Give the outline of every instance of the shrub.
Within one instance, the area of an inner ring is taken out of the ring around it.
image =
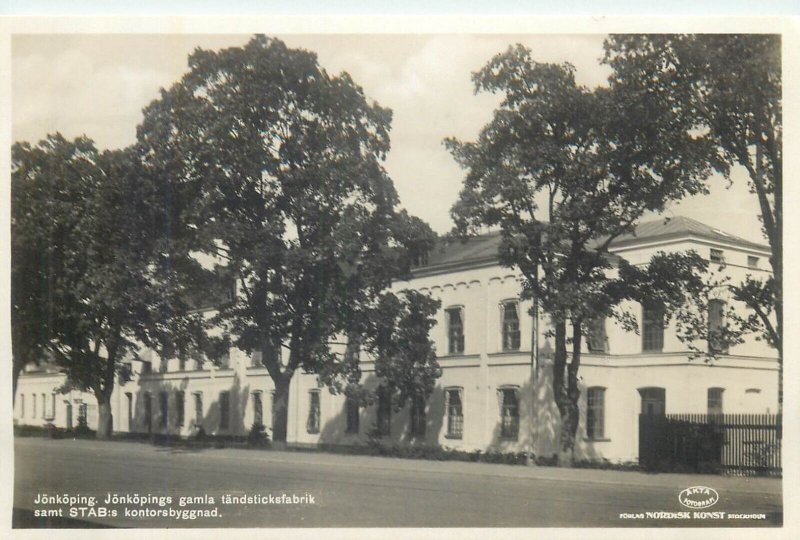
[[[253,424],[247,437],[247,443],[249,446],[266,447],[270,444],[269,436],[264,425],[260,423],[253,423]]]

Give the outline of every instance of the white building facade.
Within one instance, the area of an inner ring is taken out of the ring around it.
[[[558,412],[552,398],[552,339],[546,336],[549,321],[543,312],[539,318],[538,355],[531,355],[533,321],[529,313],[531,301],[519,301],[521,273],[497,264],[498,235],[491,234],[436,250],[409,281],[394,283],[394,290],[414,288],[442,301],[432,336],[443,373],[427,403],[409,404],[397,413],[381,402],[363,408],[318,386],[316,375],[296,373],[290,387],[288,442],[299,446],[365,444],[370,436],[381,436],[386,444],[435,445],[464,450],[527,452],[546,457],[558,452]],[[634,462],[638,457],[638,417],[640,413],[777,413],[778,364],[776,350],[752,338],[712,363],[691,358],[686,346],[679,341],[673,323],[662,327],[653,313],[633,303],[626,307],[639,318],[639,334],[625,331],[610,319],[584,345],[580,370],[581,410],[575,458]],[[272,381],[258,359],[234,350],[223,366],[197,360],[160,362],[146,353],[132,365],[132,380],[116,386],[112,399],[115,431],[192,436],[200,426],[210,435],[245,436],[254,423],[271,424]],[[764,278],[769,275],[769,248],[748,242],[684,217],[643,223],[636,232],[613,243],[611,251],[633,264],[645,264],[654,253],[695,250],[738,283],[748,275]],[[19,378],[13,418],[17,424],[73,427],[84,420],[91,428],[97,424],[97,406],[93,395],[77,393],[56,393],[65,376],[57,372],[29,369]],[[379,386],[371,360],[362,361],[363,385],[372,388]],[[715,301],[729,303],[722,291]]]

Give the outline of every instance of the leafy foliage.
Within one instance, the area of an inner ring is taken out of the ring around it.
[[[397,208],[398,196],[381,163],[389,149],[390,111],[368,100],[346,72],[334,77],[319,66],[313,52],[291,49],[279,40],[256,35],[247,45],[218,51],[196,50],[189,58],[189,72],[146,109],[138,139],[147,174],[162,181],[164,193],[173,194],[168,212],[170,226],[188,230],[194,250],[212,255],[230,276],[236,277],[240,296],[220,309],[214,320],[230,338],[231,344],[248,353],[261,351],[262,361],[276,384],[275,440],[285,439],[287,384],[297,369],[324,374],[326,366],[337,362],[357,373],[352,357],[359,345],[354,342],[344,363],[329,347],[341,334],[355,340],[363,333],[374,297],[396,277],[408,271],[412,259],[431,245],[435,236],[428,226]]]
[[[670,115],[669,105],[657,102],[644,104],[625,101],[626,96],[604,89],[589,90],[576,84],[573,66],[537,63],[525,47],[517,45],[494,57],[485,67],[473,75],[476,91],[500,92],[504,97],[491,122],[484,127],[477,142],[465,143],[450,139],[446,143],[467,174],[461,194],[452,211],[458,230],[464,235],[482,226],[499,226],[502,232],[501,260],[507,265],[519,267],[525,277],[523,296],[536,297],[553,320],[555,343],[553,391],[562,418],[561,447],[566,454],[571,453],[578,421],[578,375],[582,335],[589,321],[616,313],[614,309],[630,292],[609,272],[617,258],[607,251],[613,240],[630,231],[646,212],[661,210],[667,201],[706,191],[703,181],[710,173],[710,167],[701,154],[688,152],[675,159],[665,149],[691,146],[691,136],[657,131],[630,131],[627,124],[642,117]],[[568,364],[566,342],[572,342],[572,359]],[[571,337],[567,337],[567,324],[572,327]]]

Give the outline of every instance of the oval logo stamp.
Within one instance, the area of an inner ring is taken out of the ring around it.
[[[694,486],[685,489],[680,492],[678,498],[680,503],[687,508],[698,509],[702,509],[710,507],[717,503],[719,499],[717,491],[712,488],[701,486]]]

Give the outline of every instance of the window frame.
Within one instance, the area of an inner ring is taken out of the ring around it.
[[[465,309],[463,305],[455,305],[445,308],[445,321],[447,340],[447,347],[448,355],[460,355],[464,354],[465,348]],[[460,321],[460,333],[455,341],[452,322],[452,312],[458,312]]]
[[[725,259],[724,250],[717,248],[710,248],[709,253],[709,261],[716,264],[725,264]]]
[[[640,396],[640,414],[644,414],[651,415],[645,412],[646,406],[645,408],[646,403],[660,403],[661,412],[654,413],[653,416],[662,416],[666,415],[666,388],[653,386],[644,387],[638,388]],[[658,399],[651,397],[655,395]],[[646,397],[644,394],[650,394]]]
[[[202,426],[204,416],[203,391],[196,391],[192,393],[193,397],[193,403],[195,420],[195,426]]]
[[[720,416],[724,414],[724,388],[720,387],[709,387],[707,390],[707,415],[710,417]],[[717,403],[714,404],[718,407],[718,412],[712,412],[712,399]]]
[[[427,405],[427,401],[422,395],[414,395],[411,399],[409,414],[410,425],[409,428],[409,432],[412,437],[423,438],[426,436],[427,426],[427,417],[426,413]]]
[[[345,422],[346,420],[345,431],[346,434],[358,434],[360,431],[360,404],[358,400],[350,396],[346,396],[345,403]]]
[[[760,269],[760,257],[751,255],[747,255],[747,264],[748,268],[753,269]]]
[[[175,409],[176,413],[175,424],[178,427],[183,427],[185,423],[185,391],[181,390],[177,390],[175,393]]]
[[[465,414],[464,416],[464,387],[447,387],[445,390],[445,402],[446,424],[447,429],[445,437],[449,439],[455,439],[459,440],[463,439]],[[451,402],[451,395],[454,393],[458,396],[459,402],[458,406],[460,415],[453,415],[453,406]]]
[[[587,326],[587,330],[586,339],[585,339],[587,351],[591,353],[608,353],[608,338],[606,328],[606,317],[598,317],[598,318],[591,320]],[[600,348],[597,346],[595,337],[598,337],[601,344]],[[599,333],[595,332],[599,330]]]
[[[501,301],[499,305],[500,313],[500,322],[501,330],[500,334],[501,340],[501,351],[508,352],[519,351],[521,348],[521,329],[520,302],[518,298],[512,298]],[[509,305],[514,307],[513,311],[515,319],[507,319],[508,309]],[[516,330],[513,329],[515,325]]]
[[[306,426],[306,430],[308,434],[319,434],[321,421],[321,400],[320,389],[312,389],[308,391],[309,405]]]
[[[231,408],[230,391],[224,390],[219,392],[219,411],[220,415],[219,422],[219,430],[230,430],[230,424]]]
[[[708,299],[707,335],[707,344],[709,352],[714,352],[722,354],[727,354],[729,350],[725,343],[719,346],[713,334],[720,331],[725,328],[726,324],[725,310],[727,303],[725,300],[717,298]],[[712,319],[712,313],[718,313],[717,318]],[[719,310],[714,310],[715,306],[719,306]]]
[[[497,388],[500,408],[500,437],[502,440],[515,441],[519,440],[520,418],[521,411],[520,398],[521,398],[519,386],[513,385],[504,385]],[[511,405],[506,403],[506,397],[509,393],[513,396],[515,403]],[[515,414],[506,414],[507,410],[509,412],[515,411]],[[506,422],[506,418],[511,419]]]
[[[605,419],[605,408],[607,387],[601,386],[594,386],[586,388],[586,418],[585,431],[587,440],[597,441],[606,440]]]
[[[169,395],[167,391],[160,391],[159,394],[159,410],[160,414],[159,421],[159,428],[168,428],[169,422],[168,423],[169,405]]]
[[[263,396],[263,392],[260,390],[256,390],[251,393],[251,397],[253,408],[253,425],[264,426],[264,417]]]
[[[642,321],[641,325],[642,341],[642,352],[663,352],[664,348],[665,322],[665,306],[654,303],[644,303],[642,306]],[[660,313],[662,322],[658,323],[654,317],[648,317],[648,314]],[[653,329],[657,329],[659,333],[654,333]],[[659,338],[655,339],[656,335]]]

